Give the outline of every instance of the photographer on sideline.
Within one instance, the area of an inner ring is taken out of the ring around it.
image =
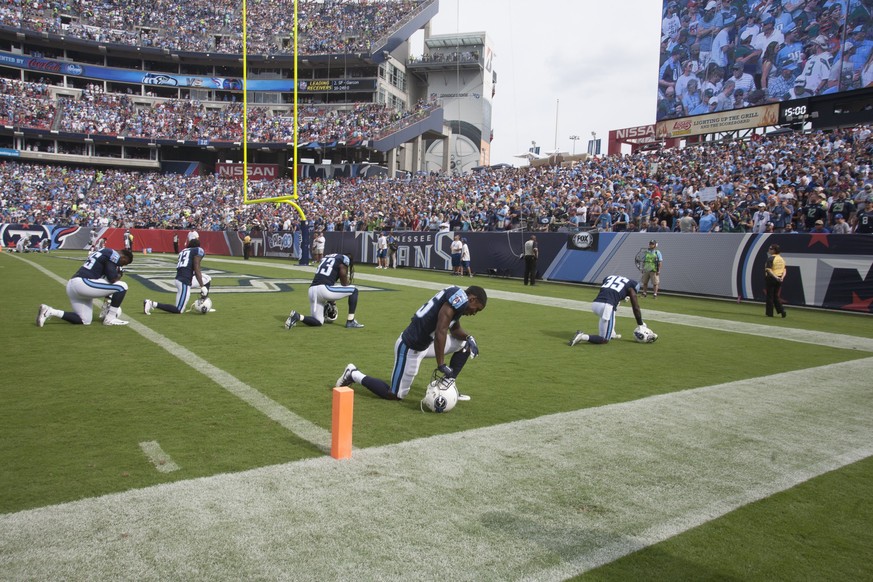
[[[645,252],[643,263],[643,271],[641,280],[642,290],[641,295],[646,298],[649,280],[652,282],[653,293],[653,297],[657,298],[659,289],[660,279],[660,271],[663,261],[662,253],[657,248],[657,240],[650,240],[648,248]]]

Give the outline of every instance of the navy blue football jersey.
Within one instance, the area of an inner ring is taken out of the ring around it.
[[[332,286],[336,284],[339,278],[340,266],[344,264],[348,268],[350,264],[350,259],[346,256],[342,254],[331,254],[324,257],[317,267],[311,286],[324,285]]]
[[[865,211],[858,214],[857,217],[857,222],[856,233],[873,233],[873,211],[869,210],[868,211],[865,206]],[[870,204],[868,201],[868,207]]]
[[[602,284],[600,291],[594,301],[610,304],[616,307],[628,294],[628,289],[632,288],[636,291],[639,291],[640,285],[637,281],[624,277],[616,275],[612,275],[605,278]]]
[[[452,286],[441,290],[418,310],[412,318],[410,323],[402,334],[403,341],[411,348],[418,351],[422,351],[428,348],[433,341],[438,321],[438,315],[443,305],[448,303],[455,311],[450,327],[454,326],[465,313],[468,305],[468,296],[464,290],[456,286]]]
[[[119,277],[119,265],[120,255],[116,250],[105,248],[98,251],[91,253],[86,261],[78,270],[74,276],[88,279],[95,279],[104,278],[110,282],[116,281]]]
[[[188,247],[181,251],[178,258],[176,279],[186,285],[190,286],[194,278],[194,271],[193,264],[195,256],[205,257],[205,251],[200,247]]]

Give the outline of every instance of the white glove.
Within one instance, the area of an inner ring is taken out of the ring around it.
[[[201,287],[200,290],[200,296],[203,297],[207,297],[209,291],[207,287]]]

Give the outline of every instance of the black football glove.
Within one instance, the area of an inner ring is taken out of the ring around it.
[[[467,347],[469,348],[471,358],[476,358],[479,354],[479,348],[477,343],[474,337],[471,335],[466,338]]]

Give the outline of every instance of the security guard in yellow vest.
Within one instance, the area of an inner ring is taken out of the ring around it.
[[[765,266],[766,313],[766,317],[774,317],[774,310],[784,318],[788,316],[779,296],[786,274],[786,267],[784,259],[781,257],[779,245],[774,243],[768,248],[768,255]]]

